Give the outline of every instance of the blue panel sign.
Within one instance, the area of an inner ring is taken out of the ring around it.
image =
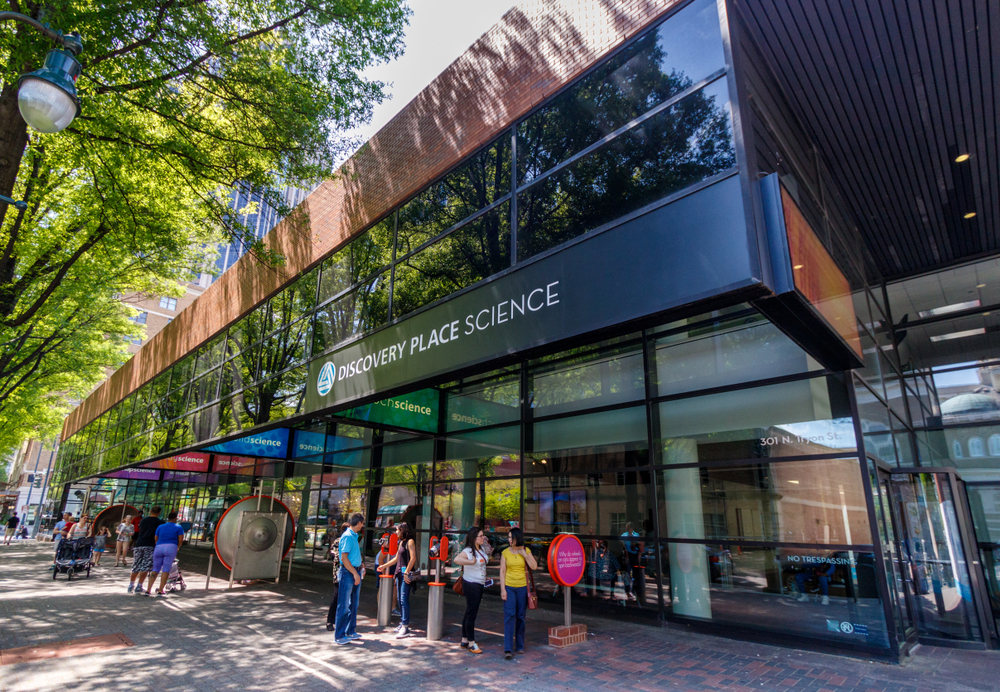
[[[210,446],[204,449],[208,451],[236,455],[285,459],[288,447],[290,429],[284,428],[278,428],[254,434],[239,439]]]

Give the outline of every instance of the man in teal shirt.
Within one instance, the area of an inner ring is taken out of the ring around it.
[[[361,513],[355,513],[350,520],[350,526],[342,535],[339,541],[339,548],[341,563],[338,579],[339,586],[338,603],[335,621],[335,642],[344,645],[362,637],[356,631],[357,614],[361,583],[364,572],[359,541],[359,536],[362,532],[365,519]]]

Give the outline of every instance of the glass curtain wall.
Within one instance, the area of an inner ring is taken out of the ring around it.
[[[597,232],[629,214],[669,202],[703,184],[737,174],[721,22],[716,0],[694,0],[605,60],[573,84],[327,258],[319,268],[310,271],[66,440],[59,453],[60,478],[83,478],[299,414],[308,361],[517,265],[541,256],[586,233]]]

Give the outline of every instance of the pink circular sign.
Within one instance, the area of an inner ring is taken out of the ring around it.
[[[586,554],[582,543],[577,536],[569,534],[559,534],[551,544],[548,553],[548,567],[550,575],[557,584],[564,586],[574,586],[582,579],[586,566]]]

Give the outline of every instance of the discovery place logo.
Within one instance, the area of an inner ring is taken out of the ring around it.
[[[317,381],[317,392],[322,396],[326,396],[332,389],[337,376],[332,362],[325,362],[321,369]]]

